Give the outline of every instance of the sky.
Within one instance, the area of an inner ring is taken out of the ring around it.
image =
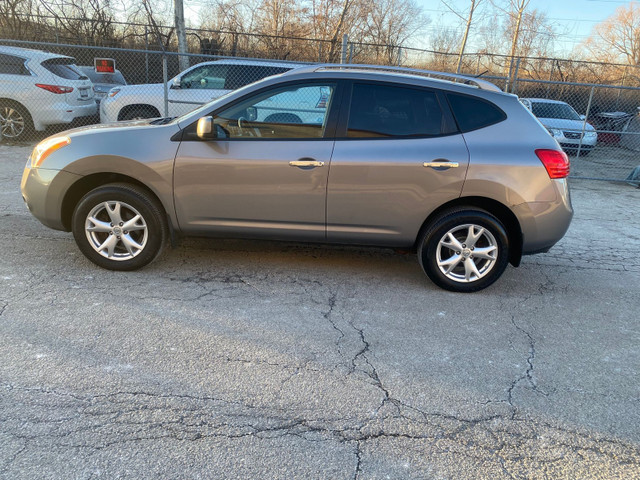
[[[618,7],[632,3],[626,0],[531,0],[527,10],[537,9],[546,13],[549,20],[555,27],[558,37],[556,41],[556,53],[567,54],[588,37],[595,25],[613,14]],[[431,19],[431,23],[427,30],[436,28],[440,25],[450,25],[454,27],[460,26],[461,22],[440,0],[416,0],[423,10]],[[467,15],[470,0],[444,0],[460,13]],[[488,4],[490,0],[483,0]]]

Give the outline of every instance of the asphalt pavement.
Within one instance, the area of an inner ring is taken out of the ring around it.
[[[20,178],[30,147],[0,145],[0,479],[21,479],[638,479],[640,468],[640,190],[629,185],[580,180],[571,181],[575,217],[567,236],[547,254],[525,257],[520,268],[509,267],[497,284],[477,294],[456,294],[437,289],[422,272],[414,255],[389,250],[252,241],[185,239],[151,265],[139,272],[119,273],[98,269],[79,253],[70,234],[46,229],[26,211],[19,192]]]

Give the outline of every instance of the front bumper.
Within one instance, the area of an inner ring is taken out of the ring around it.
[[[62,219],[62,206],[64,197],[70,186],[82,177],[65,171],[38,168],[34,169],[27,165],[23,173],[21,184],[21,193],[27,207],[34,217],[46,226],[58,230],[69,231],[69,228],[64,225]]]

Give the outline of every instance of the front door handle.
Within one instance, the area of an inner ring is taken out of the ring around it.
[[[299,159],[301,160],[294,161],[290,161],[289,164],[290,166],[299,167],[320,167],[324,166],[324,162],[311,159]]]
[[[423,163],[424,168],[425,167],[438,168],[444,168],[442,169],[450,168],[454,168],[459,167],[459,163],[457,162],[452,162],[445,160],[441,160],[439,161],[427,162]]]

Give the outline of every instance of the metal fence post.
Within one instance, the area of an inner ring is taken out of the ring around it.
[[[581,149],[586,128],[587,120],[589,115],[593,97],[595,88],[595,86],[592,86],[590,92],[587,108],[583,122],[582,130],[577,152],[576,157],[580,156]]]
[[[616,112],[619,108],[620,99],[622,91],[622,88],[618,90],[618,93],[616,101],[616,108],[615,106]],[[623,87],[624,85],[627,73],[627,66],[625,66],[623,70],[623,74],[622,79],[620,86]]]
[[[515,69],[513,73],[513,79],[511,89],[511,93],[517,94],[518,82],[518,77],[521,59],[521,57],[518,57],[516,63]]]
[[[347,52],[348,36],[349,35],[345,34],[343,35],[342,44],[341,63],[345,65],[347,58]]]
[[[168,108],[168,77],[167,56],[163,52],[162,59],[163,74],[164,94],[164,117],[169,117]]]
[[[548,81],[551,82],[553,79],[553,72],[555,64],[553,60],[551,62],[551,66],[550,70],[549,77]],[[547,84],[546,98],[548,99],[550,94],[550,83]]]
[[[145,77],[146,83],[149,83],[149,67],[148,46],[148,30],[146,25],[145,28],[145,33],[144,37],[145,41]]]
[[[510,57],[510,61],[507,78],[506,77],[506,82],[504,91],[506,92],[510,92],[511,84],[512,73],[513,69],[513,65],[514,57]]]

